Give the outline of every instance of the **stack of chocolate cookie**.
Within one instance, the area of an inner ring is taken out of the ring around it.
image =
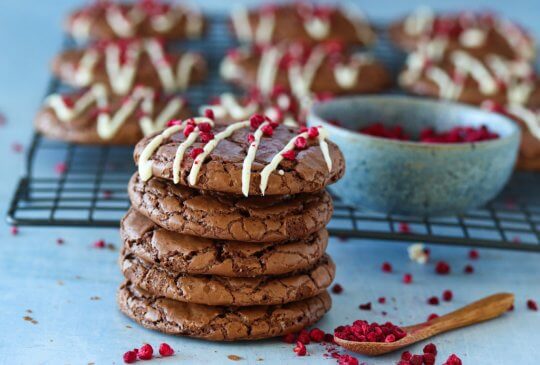
[[[208,116],[170,123],[170,128],[142,139],[136,146],[134,156],[139,171],[132,177],[128,188],[132,207],[122,221],[121,232],[124,244],[119,263],[126,278],[119,291],[118,298],[120,310],[145,327],[172,334],[222,341],[268,338],[297,331],[318,321],[332,305],[326,289],[334,279],[335,265],[325,252],[328,236],[325,226],[332,216],[332,200],[324,188],[339,179],[344,173],[344,159],[337,146],[327,140],[326,130],[319,127],[301,129],[279,125],[260,115],[226,125],[215,125],[209,112]]]

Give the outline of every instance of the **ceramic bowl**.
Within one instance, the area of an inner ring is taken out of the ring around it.
[[[361,96],[335,99],[314,105],[308,118],[308,125],[324,125],[329,132],[331,140],[339,145],[344,154],[346,162],[346,172],[344,178],[331,187],[332,192],[348,204],[379,212],[406,215],[425,216],[458,214],[483,205],[498,194],[511,176],[517,155],[520,138],[519,128],[508,118],[473,107],[455,103],[400,96]],[[425,127],[431,127],[438,131],[447,131],[456,126],[485,126],[499,134],[500,138],[476,143],[440,144],[399,141],[375,137],[353,131],[379,121],[385,125],[401,125],[409,136],[416,137]],[[338,120],[339,126],[328,122]]]

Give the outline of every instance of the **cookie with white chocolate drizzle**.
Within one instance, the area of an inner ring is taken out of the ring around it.
[[[421,44],[417,50],[408,56],[406,65],[399,78],[400,85],[412,93],[452,100],[478,105],[486,99],[491,99],[503,104],[519,104],[533,107],[540,106],[540,82],[533,66],[525,59],[509,59],[499,55],[490,53],[479,56],[465,50],[449,50],[447,41],[440,39]]]
[[[224,126],[218,125],[212,127],[213,121],[207,118],[195,118],[173,125],[162,132],[145,138],[136,145],[134,156],[142,180],[147,181],[153,176],[171,180],[175,183],[201,189],[235,194],[252,195],[279,195],[321,191],[328,185],[339,179],[344,173],[344,159],[337,146],[327,140],[327,132],[323,127],[293,128],[273,122],[270,118],[259,115],[253,115],[249,119]]]
[[[535,55],[535,41],[518,25],[506,19],[500,18],[490,12],[467,12],[443,14],[437,14],[429,8],[421,7],[406,17],[390,25],[389,33],[393,42],[406,51],[414,51],[420,43],[427,40],[444,39],[448,44],[448,49],[452,51],[458,49],[465,50],[476,56],[483,56],[487,54],[495,54],[507,58],[532,60]]]
[[[200,82],[206,77],[206,63],[201,54],[190,52],[168,52],[161,41],[154,38],[146,38],[144,39],[135,39],[99,42],[82,49],[71,49],[63,52],[54,59],[52,67],[53,73],[65,83],[75,87],[87,87],[99,82],[105,85],[115,94],[126,95],[137,85],[142,85],[169,92],[187,89],[189,85]]]
[[[168,40],[177,40],[189,38],[200,38],[204,33],[206,24],[204,18],[199,10],[195,8],[190,8],[166,1],[154,0],[139,0],[133,3],[102,0],[97,0],[92,3],[74,11],[69,15],[65,23],[65,30],[78,40],[104,40],[139,37],[158,37]]]
[[[264,94],[269,95],[277,85],[291,91],[294,96],[300,99],[310,98],[314,94],[325,92],[337,95],[342,94],[355,94],[379,92],[389,87],[391,83],[390,75],[384,67],[370,55],[366,53],[350,54],[344,50],[341,44],[334,42],[328,42],[312,47],[306,47],[298,43],[293,44],[246,48],[240,48],[229,51],[222,62],[220,72],[224,79],[248,89],[257,88]]]
[[[540,170],[540,107],[534,109],[530,109],[520,105],[514,104],[505,105],[499,104],[491,100],[487,100],[482,104],[482,108],[498,113],[503,114],[515,120],[520,127],[522,132],[519,153],[517,161],[517,169],[532,170],[536,171]]]
[[[345,8],[323,5],[316,5],[306,2],[297,2],[293,4],[283,4],[267,5],[260,8],[251,10],[241,7],[231,11],[231,22],[234,33],[238,39],[243,42],[258,44],[268,44],[286,42],[300,42],[313,45],[319,42],[331,40],[340,42],[349,45],[371,45],[376,39],[375,33],[360,10],[351,6]]]
[[[47,97],[35,120],[35,126],[37,130],[47,137],[76,143],[103,144],[122,144],[133,145],[146,135],[162,130],[171,119],[185,118],[191,114],[185,100],[181,97],[175,96],[167,97],[151,88],[139,86],[134,89],[126,96],[119,96],[110,93],[104,85],[96,84],[86,90],[62,94],[52,94]]]

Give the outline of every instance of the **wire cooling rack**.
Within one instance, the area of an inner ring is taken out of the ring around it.
[[[8,221],[13,225],[117,227],[120,219],[129,207],[126,186],[135,168],[132,158],[132,147],[78,145],[49,140],[35,133],[28,152],[25,176],[20,179],[8,211]],[[410,241],[534,251],[540,252],[540,174],[517,172],[503,193],[485,207],[461,216],[434,218],[417,218],[378,214],[335,202],[335,213],[328,227],[331,234],[345,239],[349,237],[391,240],[398,242]],[[227,27],[227,20],[222,16],[212,15],[210,31],[205,40],[182,43],[183,47],[202,52],[208,61],[210,72],[208,81],[201,85],[193,86],[185,93],[194,110],[212,97],[226,91],[237,92],[234,88],[221,81],[218,73],[219,63],[228,48],[235,46]],[[391,46],[384,32],[380,31],[380,40],[372,51],[394,74],[400,69],[404,56]],[[66,89],[58,80],[52,79],[47,89],[46,95]],[[66,39],[65,48],[75,46],[71,39]]]

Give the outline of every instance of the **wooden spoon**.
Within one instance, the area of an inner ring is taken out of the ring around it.
[[[408,335],[397,341],[389,343],[371,342],[361,342],[345,340],[334,336],[335,342],[341,346],[351,351],[370,356],[376,356],[395,351],[441,333],[478,323],[495,318],[508,311],[514,302],[514,295],[509,293],[498,293],[479,300],[457,310],[432,320],[403,328]]]

